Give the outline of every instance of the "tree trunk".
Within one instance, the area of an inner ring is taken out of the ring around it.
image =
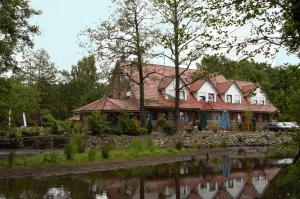
[[[174,16],[175,18],[173,26],[174,30],[174,55],[175,73],[175,102],[174,119],[174,123],[175,131],[178,132],[179,124],[179,118],[180,110],[179,112],[180,98],[180,89],[179,91],[180,86],[180,82],[179,65],[179,26],[177,8],[177,4],[176,0],[175,0],[174,11]]]
[[[145,107],[144,102],[145,104],[144,93],[144,82],[143,65],[142,50],[143,50],[140,45],[140,40],[139,25],[137,15],[137,13],[135,13],[135,22],[136,40],[136,45],[137,61],[137,65],[139,73],[139,82],[140,94],[140,98],[139,103],[140,101],[140,111],[141,116],[140,118],[141,124],[144,128],[145,126],[146,120]]]

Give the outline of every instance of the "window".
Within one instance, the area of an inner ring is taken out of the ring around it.
[[[232,95],[227,95],[226,98],[226,102],[228,103],[232,103]]]
[[[180,120],[183,121],[188,121],[188,116],[186,112],[180,112]]]
[[[240,95],[235,95],[234,98],[234,103],[236,103],[240,104],[241,102]]]
[[[199,101],[206,101],[206,93],[202,92],[200,92],[199,95]]]
[[[265,104],[265,100],[264,97],[260,97],[259,102],[260,105],[264,105]]]
[[[208,101],[210,102],[214,102],[215,101],[214,97],[215,99],[214,95],[215,96],[213,93],[209,93],[208,96]]]
[[[181,100],[185,100],[185,91],[184,90],[180,90],[179,96]]]
[[[252,99],[252,104],[257,104],[258,103],[257,99],[253,100]]]

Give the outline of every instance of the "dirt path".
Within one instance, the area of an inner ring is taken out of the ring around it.
[[[0,179],[11,178],[40,177],[52,176],[57,175],[85,173],[99,171],[108,171],[112,170],[130,168],[140,166],[148,166],[174,162],[191,160],[192,155],[197,159],[206,158],[208,153],[209,158],[215,158],[225,156],[232,157],[263,157],[267,147],[238,147],[238,148],[216,149],[203,150],[192,154],[188,154],[175,156],[168,156],[156,157],[142,158],[133,160],[121,161],[117,161],[109,160],[101,162],[93,163],[87,163],[80,165],[52,165],[32,167],[27,167],[25,168],[19,167],[8,169],[4,169],[0,170]]]

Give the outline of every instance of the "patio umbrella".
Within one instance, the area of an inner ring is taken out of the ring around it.
[[[224,110],[222,114],[222,116],[220,120],[220,127],[224,128],[228,128],[230,127],[230,123],[228,111],[226,110]]]
[[[201,112],[200,124],[202,128],[205,128],[207,125],[207,113],[205,112]]]

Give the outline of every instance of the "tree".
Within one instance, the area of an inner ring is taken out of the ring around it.
[[[31,38],[32,35],[38,33],[38,26],[30,25],[29,20],[32,16],[39,14],[39,12],[33,9],[29,5],[29,1],[23,0],[6,0],[0,2],[0,56],[0,74],[7,71],[12,69],[16,69],[17,65],[14,56],[18,53],[22,52],[22,49],[27,46],[32,47],[33,45]]]
[[[234,49],[239,53],[241,53],[247,56],[253,56],[257,54],[262,54],[269,56],[278,51],[279,47],[285,47],[289,53],[294,53],[300,58],[300,2],[296,0],[288,0],[284,1],[280,0],[269,0],[265,1],[261,0],[249,0],[245,1],[225,0],[207,0],[206,3],[206,24],[211,27],[218,33],[216,34],[224,33],[227,37],[219,37],[220,41],[218,47],[223,47],[229,49],[229,50]],[[241,26],[243,29],[251,34],[241,34]]]
[[[200,21],[200,16],[201,6],[199,0],[153,0],[154,5],[161,18],[161,23],[168,27],[166,29],[162,34],[161,39],[161,43],[164,49],[168,49],[171,54],[163,54],[167,57],[174,63],[175,69],[175,99],[174,124],[176,131],[178,130],[179,114],[179,107],[180,101],[179,94],[181,89],[180,82],[181,77],[184,73],[190,66],[195,60],[199,59],[203,52],[203,49],[209,47],[207,42],[204,41],[209,41],[209,35],[206,35],[205,28],[198,25]],[[180,70],[180,65],[187,65],[186,69]]]
[[[35,52],[33,52],[27,55],[20,68],[15,74],[14,76],[22,81],[26,85],[32,87],[36,89],[39,95],[38,94],[39,105],[36,109],[43,110],[49,110],[53,114],[57,115],[57,104],[58,98],[57,100],[58,95],[56,87],[57,79],[57,69],[54,63],[50,60],[51,58],[45,50],[42,49]]]
[[[156,41],[155,36],[158,31],[151,27],[151,14],[149,14],[149,3],[145,0],[115,0],[113,1],[119,5],[111,20],[102,22],[99,27],[87,30],[86,32],[91,40],[98,46],[96,51],[102,60],[110,62],[113,60],[123,60],[125,59],[133,61],[130,64],[138,70],[139,78],[138,80],[131,78],[126,69],[121,71],[123,75],[128,77],[131,81],[139,86],[139,100],[142,126],[145,126],[146,115],[144,106],[145,102],[144,95],[144,80],[153,72],[146,73],[143,68],[143,64],[149,55],[149,53]],[[125,68],[129,66],[121,66]]]

